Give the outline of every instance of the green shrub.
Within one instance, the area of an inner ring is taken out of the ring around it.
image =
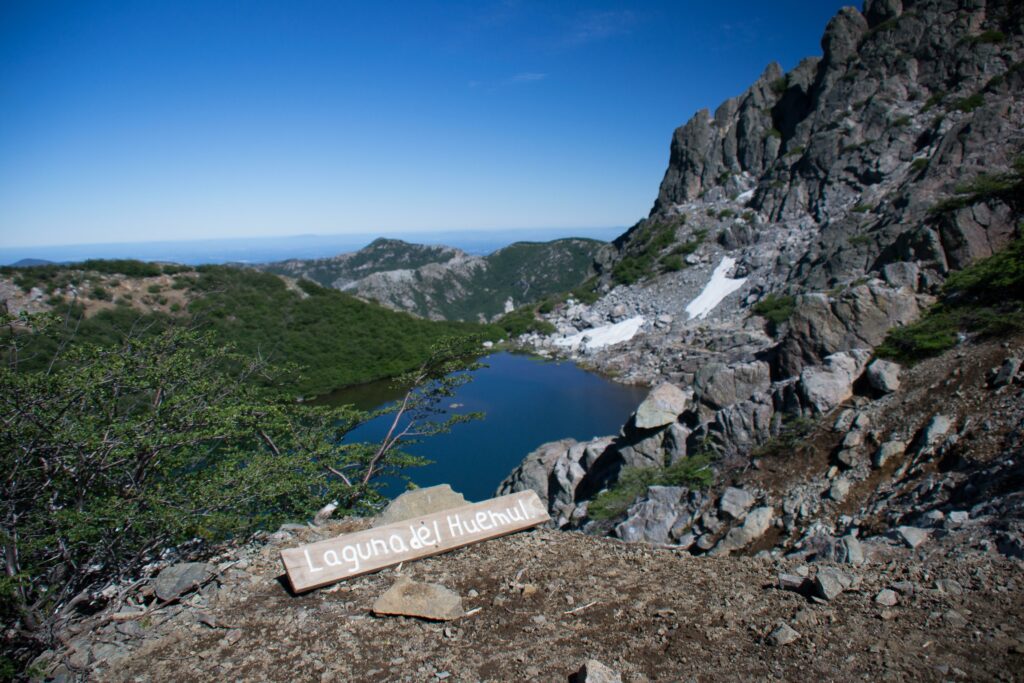
[[[686,266],[681,256],[677,254],[667,254],[660,261],[662,268],[667,272],[675,272],[681,270]]]
[[[1019,237],[1004,250],[951,275],[943,288],[942,298],[919,321],[891,331],[884,342],[875,351],[877,356],[899,360],[910,363],[939,354],[955,346],[962,332],[970,332],[986,337],[998,337],[1024,330],[1024,237]]]
[[[922,109],[922,112],[926,112],[936,106],[942,103],[946,96],[945,92],[940,90],[933,93],[925,102]]]
[[[964,39],[963,42],[967,44],[1000,44],[1006,41],[1006,35],[1002,32],[998,30],[987,30],[978,35],[969,37]]]
[[[159,294],[163,289],[161,285],[157,284],[152,284],[147,287],[147,292],[154,294]]]
[[[756,457],[785,457],[793,455],[814,429],[816,422],[812,419],[801,417],[794,417],[785,413],[779,433],[753,450],[752,455]]]
[[[930,215],[934,216],[953,211],[984,201],[999,199],[1018,209],[1024,204],[1024,156],[1015,159],[1011,171],[997,174],[980,174],[970,181],[961,184],[955,188],[953,197],[944,198],[929,210]]]
[[[686,486],[692,489],[703,489],[708,487],[714,479],[711,465],[714,456],[707,453],[699,453],[681,460],[675,464],[667,467],[625,468],[614,485],[600,492],[590,503],[587,509],[588,517],[595,520],[608,520],[617,518],[626,512],[629,506],[651,486]]]
[[[290,372],[217,343],[214,336],[178,329],[145,338],[132,337],[107,348],[77,342],[65,350],[54,364],[41,372],[5,362],[0,367],[0,467],[19,476],[6,477],[0,487],[0,532],[6,548],[6,570],[0,584],[0,612],[4,617],[4,652],[26,663],[36,651],[55,645],[62,609],[79,592],[91,593],[139,574],[143,566],[160,557],[162,551],[185,542],[211,543],[245,538],[256,529],[272,529],[284,521],[306,520],[327,501],[339,501],[338,515],[371,513],[382,500],[380,482],[424,461],[403,453],[400,440],[376,445],[344,442],[343,437],[370,416],[349,407],[300,405],[275,382],[265,389],[247,380],[253,373],[277,379]],[[447,344],[407,380],[417,387],[408,397],[409,414],[417,415],[417,433],[441,434],[465,418],[440,419],[455,387],[468,379],[467,372],[449,376],[461,347]],[[38,336],[55,333],[61,322],[47,315],[21,319],[0,316],[0,354],[15,358],[34,346]]]
[[[777,333],[779,328],[791,318],[796,308],[796,297],[789,295],[782,295],[771,293],[756,303],[751,309],[755,314],[765,318],[768,322],[773,335]]]
[[[929,159],[924,157],[914,159],[911,165],[911,170],[916,173],[922,171],[927,167],[929,163]]]
[[[853,207],[852,207],[851,211],[858,213],[866,213],[872,211],[873,208],[872,205],[864,203],[859,203]]]
[[[105,301],[110,301],[113,299],[113,295],[106,289],[102,286],[96,285],[91,287],[89,293],[89,297],[96,300]]]
[[[908,115],[902,115],[894,120],[892,125],[896,127],[904,127],[910,124],[912,120],[912,117]]]
[[[785,92],[788,87],[788,77],[784,76],[773,81],[770,86],[773,93],[780,96]]]
[[[781,139],[783,136],[782,132],[776,128],[772,128],[768,131],[768,135],[775,138]]]
[[[967,97],[957,100],[952,104],[952,108],[964,113],[968,113],[972,112],[984,104],[984,96],[980,93],[976,93]]]
[[[728,219],[733,217],[736,215],[734,210],[728,208],[724,208],[719,212],[718,217],[721,219]]]
[[[851,236],[848,240],[848,243],[853,247],[865,246],[873,243],[873,238],[867,234],[859,234]]]
[[[557,330],[550,322],[537,319],[532,306],[524,306],[502,316],[496,323],[509,337],[514,337],[529,333],[552,334]]]

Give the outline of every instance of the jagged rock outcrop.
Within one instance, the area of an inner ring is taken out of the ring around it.
[[[985,175],[1005,173],[1024,147],[1024,12],[1010,0],[869,0],[862,11],[845,7],[827,25],[822,40],[822,56],[805,59],[788,74],[771,64],[747,91],[711,112],[701,111],[673,134],[668,165],[651,214],[602,251],[597,259],[604,296],[592,306],[574,302],[548,316],[562,334],[574,334],[621,319],[642,315],[644,324],[634,339],[606,348],[572,352],[581,360],[631,381],[670,382],[694,397],[676,419],[646,432],[629,423],[564,498],[559,522],[605,532],[608,526],[586,525],[586,502],[628,466],[661,466],[710,450],[721,456],[720,467],[747,463],[772,442],[786,441],[801,422],[823,417],[840,406],[901,394],[903,378],[891,367],[876,365],[864,373],[872,352],[893,328],[915,321],[934,300],[948,274],[998,251],[1017,235],[1022,200],[1011,193],[985,190]],[[943,444],[920,447],[921,432],[880,434],[857,412],[849,417],[830,456],[829,478],[811,490],[796,487],[778,522],[785,528],[859,495],[858,485],[875,467],[887,471],[899,459],[903,474],[941,450]],[[697,552],[746,546],[739,530],[725,543],[730,527],[708,506],[688,512],[695,532],[668,523],[682,508],[666,490],[643,494],[611,529],[622,537],[691,542]],[[552,339],[534,335],[526,343],[546,353],[562,353]],[[715,302],[698,316],[687,307],[696,300]]]

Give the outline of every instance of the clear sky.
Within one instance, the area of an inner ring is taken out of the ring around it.
[[[670,134],[700,108],[711,108],[746,88],[773,59],[789,70],[804,56],[820,54],[819,38],[828,20],[843,3],[829,0],[676,0],[672,2],[407,2],[155,0],[0,0],[0,246],[359,232],[629,225],[649,212],[668,158]]]

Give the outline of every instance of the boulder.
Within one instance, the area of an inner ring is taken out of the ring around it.
[[[160,600],[167,601],[174,599],[202,585],[212,578],[216,570],[214,566],[207,563],[190,562],[176,564],[163,569],[154,581],[154,591]]]
[[[757,395],[766,395],[771,389],[770,366],[762,360],[728,366],[721,364],[704,365],[697,373],[694,380],[695,393],[701,402],[714,409],[721,409],[739,402],[749,400]]]
[[[884,606],[890,607],[895,606],[898,602],[898,597],[895,591],[891,589],[883,589],[877,593],[874,599],[875,603]]]
[[[374,613],[380,615],[395,615],[416,617],[436,621],[445,621],[459,618],[464,615],[461,597],[456,593],[438,584],[428,584],[416,582],[403,575],[388,590],[375,601],[372,608]]]
[[[569,448],[577,443],[575,439],[563,439],[557,441],[545,443],[524,457],[523,461],[502,481],[498,488],[497,495],[502,495],[531,489],[536,492],[542,501],[549,501],[549,478],[555,463],[559,458],[564,456]]]
[[[651,429],[671,424],[677,420],[678,416],[686,410],[692,397],[692,392],[685,392],[674,385],[669,383],[661,383],[650,392],[637,409],[634,421],[635,426],[640,429]]]
[[[853,578],[844,572],[830,567],[822,567],[818,572],[814,580],[814,592],[818,597],[827,601],[831,601],[844,591],[852,586],[853,582]]]
[[[736,519],[741,519],[754,503],[754,497],[745,490],[734,487],[728,487],[722,494],[719,503],[719,510],[727,516]]]
[[[468,501],[460,493],[456,492],[447,484],[441,484],[435,486],[410,490],[403,493],[393,500],[389,504],[374,520],[373,526],[382,526],[461,506],[467,505]]]
[[[836,545],[835,552],[837,562],[843,562],[854,565],[859,565],[865,563],[865,558],[862,545],[857,537],[850,534],[841,538]]]
[[[823,414],[828,412],[852,396],[854,382],[861,372],[869,353],[863,350],[856,350],[851,352],[839,352],[826,357],[823,365],[804,368],[800,375],[800,390],[803,398],[807,405],[817,412]]]
[[[872,389],[881,394],[888,394],[897,391],[900,387],[900,374],[902,369],[899,364],[889,361],[881,359],[877,359],[867,366],[866,375],[868,382]]]
[[[760,507],[751,511],[747,516],[742,526],[732,528],[720,542],[713,548],[709,554],[714,555],[720,555],[744,548],[762,536],[770,527],[775,514],[771,507]]]

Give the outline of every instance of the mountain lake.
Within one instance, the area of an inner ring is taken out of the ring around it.
[[[432,464],[408,470],[414,484],[426,487],[446,482],[472,502],[493,497],[499,484],[529,453],[544,443],[564,438],[583,440],[616,434],[647,393],[647,388],[619,384],[599,375],[584,370],[569,361],[555,361],[525,354],[498,352],[481,359],[486,366],[473,372],[473,379],[457,389],[455,395],[440,404],[447,412],[484,412],[484,419],[455,425],[451,432],[427,438],[407,449],[410,453],[429,459]],[[318,400],[330,404],[352,404],[363,410],[370,410],[400,399],[405,391],[388,380],[342,389]],[[348,434],[345,440],[380,442],[394,416],[384,415],[359,427]],[[387,482],[385,493],[391,497],[401,492],[401,482]]]

